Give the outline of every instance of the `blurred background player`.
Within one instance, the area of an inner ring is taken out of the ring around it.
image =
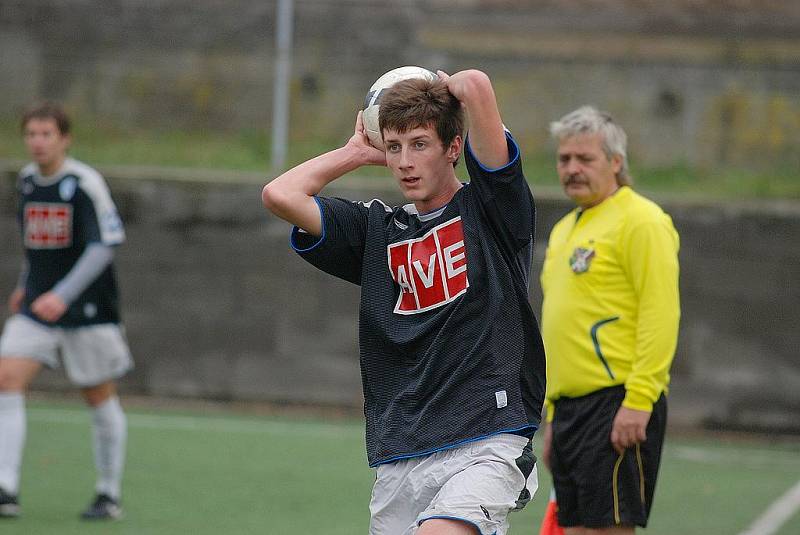
[[[633,534],[636,525],[645,527],[651,509],[664,436],[667,412],[666,397],[670,367],[676,347],[680,314],[678,276],[679,238],[670,218],[656,204],[631,190],[626,153],[626,134],[610,116],[587,105],[551,124],[551,133],[558,143],[557,170],[562,187],[577,207],[557,223],[551,232],[541,278],[543,291],[542,331],[547,353],[547,411],[543,455],[552,472],[558,507],[558,520],[568,535],[603,534]]]
[[[537,486],[531,439],[539,424],[544,387],[544,354],[536,321],[528,301],[528,282],[533,246],[534,203],[521,168],[519,146],[503,128],[490,79],[481,71],[467,70],[448,76],[440,71],[438,80],[407,80],[396,83],[381,100],[379,122],[386,153],[369,144],[359,112],[354,134],[344,146],[298,165],[269,183],[262,192],[266,208],[294,225],[290,243],[304,259],[326,272],[361,286],[360,347],[365,406],[368,461],[378,471],[370,505],[372,535],[506,534],[508,512],[525,504]],[[328,183],[364,165],[388,165],[408,205],[392,208],[377,200],[360,202],[317,196]],[[463,147],[470,183],[461,184],[454,169]],[[469,119],[469,135],[464,141],[464,109]]]
[[[117,518],[122,514],[119,504],[126,443],[126,419],[119,402],[114,381],[132,368],[132,359],[119,322],[117,290],[112,262],[115,246],[125,241],[124,230],[104,179],[92,168],[66,155],[71,141],[69,118],[58,105],[47,103],[30,109],[24,114],[21,124],[24,140],[33,162],[24,168],[19,175],[19,214],[26,260],[18,285],[9,299],[10,316],[0,338],[0,517],[14,517],[20,514],[18,498],[21,462],[26,430],[24,399],[26,389],[43,366],[57,367],[60,354],[68,377],[79,389],[92,411],[94,455],[97,472],[96,497],[81,517],[85,519]]]

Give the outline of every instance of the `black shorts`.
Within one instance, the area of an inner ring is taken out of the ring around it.
[[[551,457],[551,466],[558,507],[558,521],[564,527],[581,526],[597,529],[619,525],[646,527],[652,503],[664,438],[667,412],[666,397],[662,394],[655,404],[646,431],[647,441],[627,449],[621,457],[613,448],[610,439],[613,420],[625,396],[624,386],[614,386],[577,398],[562,398],[555,403]]]

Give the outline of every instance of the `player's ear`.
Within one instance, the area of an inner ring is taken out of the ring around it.
[[[463,148],[463,138],[457,135],[451,142],[449,146],[446,151],[446,155],[448,159],[451,163],[455,163],[458,159],[460,155]]]

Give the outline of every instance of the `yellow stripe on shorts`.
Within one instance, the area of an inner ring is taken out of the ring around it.
[[[619,456],[615,464],[613,472],[612,489],[613,493],[614,513],[615,523],[620,524],[619,502],[618,489],[618,472],[619,468],[624,456],[624,451]]]

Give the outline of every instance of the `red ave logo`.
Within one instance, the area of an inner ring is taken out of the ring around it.
[[[72,240],[72,208],[71,204],[51,203],[26,203],[24,217],[24,240],[26,248],[35,249],[42,249],[65,248],[71,246]]]
[[[461,218],[457,217],[434,228],[420,238],[390,244],[387,249],[389,266],[392,277],[402,290],[393,312],[400,314],[414,314],[438,307],[452,301],[465,292],[468,287],[466,256]]]

